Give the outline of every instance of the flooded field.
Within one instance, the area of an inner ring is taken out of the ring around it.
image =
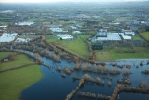
[[[84,86],[79,89],[75,94],[72,99],[73,100],[85,100],[90,98],[79,97],[78,94],[79,91],[84,92],[89,92],[97,94],[101,94],[109,96],[111,96],[114,90],[118,83],[117,80],[123,78],[127,77],[130,81],[131,79],[131,84],[127,84],[129,85],[127,86],[138,87],[141,82],[146,80],[149,84],[148,75],[142,74],[141,71],[148,69],[149,65],[146,65],[148,59],[129,59],[119,60],[115,62],[108,62],[106,63],[106,67],[109,69],[113,68],[122,70],[121,71],[121,73],[116,75],[106,74],[102,74],[98,73],[88,72],[80,70],[74,70],[74,72],[72,74],[68,75],[67,73],[65,78],[64,78],[60,75],[65,72],[61,71],[62,72],[56,71],[57,66],[61,66],[61,68],[68,67],[74,68],[74,62],[69,63],[63,59],[61,63],[58,63],[54,62],[51,60],[44,57],[42,57],[43,61],[47,64],[51,66],[51,68],[49,69],[42,65],[41,66],[41,72],[43,73],[44,77],[39,81],[28,88],[23,90],[20,96],[20,100],[34,100],[32,99],[38,100],[42,100],[40,99],[47,100],[47,99],[54,100],[64,100],[69,93],[78,86],[79,82],[78,80],[73,80],[72,78],[74,75],[80,78],[85,74],[87,74],[94,78],[100,77],[99,78],[104,81],[104,84],[102,85],[98,85],[94,83],[90,82],[85,82]],[[126,95],[129,95],[129,99],[128,97],[127,100],[132,100],[133,97],[136,100],[146,100],[149,96],[148,94],[145,95],[140,93],[127,93],[123,92],[119,94],[119,98],[118,99],[122,100],[126,100]],[[128,75],[124,75],[124,71],[126,67],[126,63],[127,64],[131,65],[131,68],[128,70],[132,73]],[[124,65],[124,67],[122,68],[118,68],[115,66],[110,65],[113,63],[117,63],[119,65]],[[143,66],[140,66],[140,62],[143,62]],[[109,87],[108,83],[110,80],[111,84]],[[133,96],[136,94],[139,98],[136,97],[136,98]],[[95,63],[94,65],[90,65],[93,67],[96,67]],[[107,77],[112,77],[112,80],[111,80]],[[138,65],[140,67],[135,67]],[[145,98],[143,99],[138,99],[140,98]],[[96,99],[98,98],[93,98]]]

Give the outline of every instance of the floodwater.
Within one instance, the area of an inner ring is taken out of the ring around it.
[[[119,99],[117,97],[117,100],[145,100],[149,100],[149,94],[135,93],[131,93],[133,92],[129,93],[123,92],[119,94]]]
[[[93,78],[100,77],[105,83],[102,87],[102,85],[91,84],[93,83],[88,82],[83,85],[85,86],[81,88],[77,91],[86,92],[92,92],[96,94],[96,95],[99,94],[107,95],[111,96],[114,90],[115,86],[117,86],[117,80],[126,76],[122,75],[124,74],[122,73],[118,75],[115,75],[111,76],[114,79],[111,81],[112,85],[110,88],[107,83],[108,83],[109,79],[105,78],[102,78],[103,75],[101,74],[93,73],[89,72],[75,71],[70,75],[66,75],[66,78],[62,78],[61,75],[64,72],[59,72],[55,70],[57,66],[66,67],[70,66],[72,69],[74,65],[73,61],[72,63],[68,63],[67,61],[63,59],[61,63],[58,63],[54,62],[51,60],[44,57],[42,57],[43,61],[47,64],[53,67],[50,69],[47,68],[42,65],[41,66],[41,71],[43,74],[43,78],[31,86],[27,88],[22,91],[20,96],[20,100],[65,100],[66,96],[74,89],[78,86],[79,82],[78,80],[74,81],[73,82],[72,76],[75,75],[79,77],[81,77],[85,74],[87,73],[88,74]],[[131,69],[130,70],[131,74],[127,76],[131,81],[131,85],[129,86],[133,86],[138,87],[141,82],[145,80],[149,83],[148,75],[141,74],[141,70],[142,71],[146,69],[149,69],[149,65],[146,65],[148,59],[129,59],[127,60],[126,59],[122,60],[116,61],[117,64],[128,64],[132,65]],[[149,94],[133,93],[127,93],[123,92],[119,94],[120,98],[119,100],[147,100],[148,97],[149,99]],[[73,97],[72,100],[85,100],[88,98],[78,98],[77,92]],[[111,62],[106,62],[107,66],[109,69],[113,67],[110,63]],[[136,65],[139,65],[142,60],[144,65],[145,66],[139,66],[139,68],[136,68]],[[125,67],[121,69],[123,73],[123,70],[125,69]],[[110,76],[111,75],[107,74],[106,76]]]

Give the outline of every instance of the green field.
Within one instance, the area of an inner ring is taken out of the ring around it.
[[[32,62],[32,61],[29,60],[31,59],[27,58],[29,57],[23,54],[19,54],[16,56],[16,60],[2,63],[0,65],[0,71],[8,69],[14,67],[18,66]],[[0,54],[1,54],[1,53],[0,52]]]
[[[12,54],[12,52],[0,52],[0,59],[6,58],[9,54]]]
[[[149,40],[149,32],[144,32],[140,34],[146,39]]]
[[[129,47],[119,47],[111,49],[110,47],[104,47],[104,50],[96,50],[96,57],[98,61],[106,62],[107,61],[113,61],[119,59],[140,58],[149,58],[149,48],[145,47],[135,47],[136,49],[136,53],[117,53],[118,50],[127,51],[131,50],[131,48]],[[89,53],[87,45],[84,41],[84,39],[88,38],[92,35],[78,35],[78,38],[75,40],[70,41],[66,40],[59,40],[56,38],[52,38],[48,37],[47,40],[47,42],[56,42],[67,49],[84,57],[87,57]],[[134,40],[138,40],[141,38],[137,36],[136,36],[132,38],[136,39]]]
[[[39,65],[31,65],[29,66],[13,70],[8,71],[6,72],[0,73],[0,95],[1,93],[0,97],[0,100],[19,100],[19,97],[22,90],[30,86],[42,78],[42,73],[41,73]],[[1,70],[7,69],[7,68],[11,67],[11,68],[15,66],[20,65],[22,64],[31,62],[28,56],[21,54],[19,55],[18,55],[15,61],[6,62],[4,63],[0,63],[0,68],[2,68]],[[9,52],[0,52],[0,58],[4,58],[5,57],[9,54],[11,53]],[[1,66],[2,65],[4,66]]]
[[[111,49],[110,47],[104,47],[104,50],[100,51],[98,51],[100,50],[96,51],[97,60],[100,61],[104,62],[107,61],[112,61],[120,59],[124,59],[135,58],[149,58],[149,48],[145,47],[135,47],[136,49],[136,53],[116,53],[116,51],[120,49],[123,50],[131,50],[130,47],[120,47]]]
[[[132,36],[132,40],[143,40],[138,36]]]
[[[88,47],[84,40],[85,39],[90,37],[92,35],[78,35],[76,40],[59,40],[56,38],[47,38],[47,40],[45,41],[50,42],[56,42],[68,50],[69,50],[75,53],[81,55],[79,56],[87,57],[89,54]]]

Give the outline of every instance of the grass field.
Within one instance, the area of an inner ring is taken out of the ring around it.
[[[0,65],[0,71],[8,69],[14,67],[25,64],[32,62],[33,61],[30,61],[29,57],[23,54],[20,54],[16,56],[16,60],[2,63]],[[0,54],[1,54],[1,53],[0,52]]]
[[[132,36],[132,40],[143,40],[138,36]]]
[[[22,90],[30,86],[36,82],[40,79],[42,78],[42,73],[41,73],[39,65],[29,65],[31,66],[24,67],[19,69],[7,71],[7,72],[0,73],[0,100],[19,100],[19,97]],[[6,62],[4,63],[0,63],[0,70],[3,70],[11,67],[11,68],[16,66],[19,65],[31,62],[28,56],[21,54],[19,56],[18,54],[15,61]],[[0,52],[0,58],[4,58],[5,57],[9,54],[11,54],[11,52]]]
[[[56,38],[47,38],[47,42],[56,42],[60,44],[62,46],[71,51],[80,55],[80,56],[87,57],[89,53],[87,44],[85,43],[84,39],[85,39],[91,36],[92,35],[78,35],[76,40],[70,40],[72,41],[68,40],[59,40]]]
[[[114,48],[112,49],[108,47],[104,47],[104,50],[96,50],[96,57],[98,61],[106,62],[107,61],[113,61],[119,59],[135,58],[149,58],[149,48],[145,47],[135,47],[136,49],[136,53],[115,53],[119,50],[123,50],[128,51],[132,49],[129,47],[122,47]],[[80,55],[84,57],[87,57],[89,53],[87,45],[83,40],[91,36],[92,35],[78,35],[78,38],[75,40],[70,41],[64,40],[59,40],[56,38],[47,38],[47,42],[55,42],[59,43],[59,44],[67,49]],[[138,40],[141,39],[137,36],[132,38],[136,39],[134,40]]]
[[[6,57],[10,54],[12,54],[12,52],[0,52],[0,59],[2,59]]]
[[[149,40],[149,32],[144,32],[140,34],[146,39]]]
[[[97,60],[100,61],[104,62],[107,61],[112,61],[120,59],[124,59],[135,58],[149,58],[149,48],[145,47],[135,47],[136,49],[136,53],[116,53],[116,51],[120,49],[123,50],[131,50],[130,47],[122,47],[114,48],[112,49],[108,47],[104,47],[104,50],[100,51],[96,51]]]

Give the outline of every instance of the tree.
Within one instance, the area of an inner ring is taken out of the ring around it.
[[[126,74],[126,75],[130,74],[130,72],[128,68],[124,69],[124,74]]]
[[[10,54],[9,56],[8,54],[8,59],[11,60],[15,60],[16,56],[15,54]]]

